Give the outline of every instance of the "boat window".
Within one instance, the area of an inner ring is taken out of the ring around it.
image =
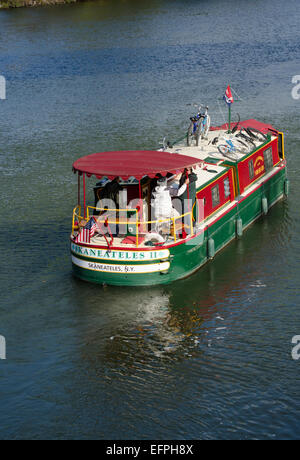
[[[268,171],[272,169],[273,167],[273,162],[272,147],[270,147],[264,151],[264,156],[265,170]]]
[[[212,200],[213,208],[217,207],[220,203],[220,194],[219,185],[218,185],[212,188]]]
[[[229,178],[225,178],[224,183],[224,188],[225,198],[227,198],[231,196],[230,185],[230,183]]]
[[[254,168],[254,164],[253,160],[250,160],[249,163],[249,176],[251,181],[253,180],[255,175]]]
[[[280,133],[278,135],[278,149],[279,157],[282,159],[284,159],[284,142],[283,135],[284,134]]]

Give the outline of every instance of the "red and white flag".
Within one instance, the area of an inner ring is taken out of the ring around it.
[[[228,86],[225,93],[224,97],[224,101],[230,106],[234,101],[231,90],[230,86],[228,84]]]

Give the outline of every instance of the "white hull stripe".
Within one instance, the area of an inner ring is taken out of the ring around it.
[[[78,267],[98,272],[114,273],[121,274],[134,274],[153,273],[158,272],[165,271],[169,270],[170,266],[170,262],[165,262],[153,264],[137,265],[127,265],[111,264],[99,263],[91,262],[76,258],[75,256],[72,256],[72,262]]]

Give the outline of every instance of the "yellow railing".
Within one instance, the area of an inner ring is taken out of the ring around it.
[[[75,230],[78,230],[78,226],[76,225],[75,224],[77,218],[79,220],[77,221],[79,224],[82,219],[83,221],[83,217],[81,215],[81,207],[82,206],[78,205],[74,208],[73,212],[72,225],[72,235],[73,235]]]
[[[110,217],[101,219],[101,215],[97,219],[98,224],[118,225],[122,225],[134,224],[136,228],[136,247],[140,246],[139,245],[139,226],[147,227],[150,225],[166,224],[170,224],[171,229],[170,232],[174,238],[174,242],[178,241],[177,240],[177,232],[176,223],[180,220],[182,224],[181,230],[185,225],[182,220],[188,216],[189,216],[190,220],[190,227],[191,231],[190,236],[194,236],[193,221],[194,221],[193,214],[193,210],[179,216],[161,220],[151,220],[149,221],[139,220],[139,211],[136,209],[115,209],[99,208],[88,206],[86,214],[86,221],[89,222],[91,215],[91,211],[102,212],[114,212],[116,215],[122,213],[135,213],[135,218],[131,217],[131,219],[122,220],[115,218],[114,220],[109,218]],[[77,230],[75,223],[76,217],[79,222],[84,219],[81,215],[81,207],[77,206],[73,212],[72,235],[76,229]]]

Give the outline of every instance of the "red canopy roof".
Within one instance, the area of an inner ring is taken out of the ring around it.
[[[73,171],[81,174],[85,172],[89,178],[93,175],[100,179],[105,176],[112,180],[116,177],[120,177],[125,180],[132,176],[139,180],[146,176],[153,178],[159,173],[165,177],[168,173],[175,174],[181,172],[186,168],[193,167],[202,162],[201,160],[188,156],[159,151],[113,151],[111,152],[105,152],[97,153],[80,158],[73,165]]]
[[[276,132],[274,133],[278,133],[278,132],[272,125],[260,122],[254,119],[250,119],[248,120],[240,121],[239,123],[239,127],[249,128],[253,128],[257,129],[266,134],[270,131],[270,130]],[[228,130],[229,125],[227,123],[223,125],[216,127],[211,127],[211,131],[220,130],[220,129],[224,130]],[[231,124],[231,128],[235,126],[236,122],[233,121]]]

